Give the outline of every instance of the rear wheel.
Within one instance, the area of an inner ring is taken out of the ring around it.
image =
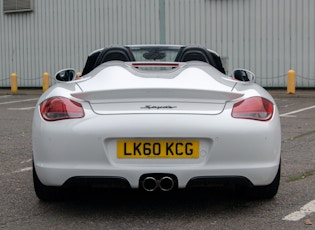
[[[41,183],[41,182],[38,177],[33,163],[33,180],[35,192],[38,198],[43,201],[56,201],[61,199],[62,195],[61,187],[47,186]]]

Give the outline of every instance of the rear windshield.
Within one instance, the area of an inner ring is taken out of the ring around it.
[[[166,46],[164,47],[130,47],[136,61],[141,61],[145,62],[150,61],[169,62],[174,62],[180,48],[181,47],[170,47]]]

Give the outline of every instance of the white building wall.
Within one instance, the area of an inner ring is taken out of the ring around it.
[[[167,43],[172,44],[199,44],[217,51],[224,59],[229,72],[238,67],[249,69],[256,73],[257,82],[263,86],[274,87],[286,87],[286,74],[289,69],[297,70],[297,87],[315,87],[315,0],[309,0],[135,0],[34,0],[34,11],[26,13],[2,14],[3,0],[0,0],[0,87],[10,87],[10,74],[15,71],[18,75],[19,87],[38,87],[42,85],[41,75],[46,71],[53,75],[57,70],[68,67],[82,70],[87,56],[92,50],[113,44]]]

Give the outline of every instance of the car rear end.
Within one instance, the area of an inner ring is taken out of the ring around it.
[[[250,186],[263,186],[272,183],[279,169],[281,134],[279,118],[276,106],[271,96],[257,85],[250,83],[242,83],[231,80],[212,68],[202,64],[179,66],[165,72],[159,72],[140,70],[131,64],[123,64],[123,66],[101,66],[84,79],[68,84],[67,90],[54,88],[40,100],[34,115],[33,132],[34,160],[36,171],[40,181],[47,186],[59,186],[93,182],[103,185],[137,188],[141,187],[148,191],[159,189],[166,191],[176,188],[183,188],[220,182],[225,183],[241,183]]]

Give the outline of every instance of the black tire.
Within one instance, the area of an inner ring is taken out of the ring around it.
[[[278,171],[274,179],[271,184],[264,186],[254,186],[254,187],[249,189],[248,192],[248,197],[252,199],[271,199],[277,194],[280,183],[281,166],[281,162],[279,165]]]
[[[38,198],[43,201],[56,201],[61,200],[62,196],[62,192],[61,187],[47,186],[41,183],[41,182],[38,177],[33,163],[33,180],[35,192]]]

